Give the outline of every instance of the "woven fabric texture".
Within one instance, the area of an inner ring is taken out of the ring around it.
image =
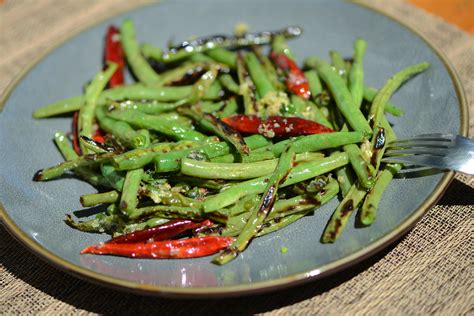
[[[224,313],[236,315],[266,313],[278,315],[297,314],[339,315],[343,314],[360,315],[438,314],[443,315],[462,315],[474,311],[473,259],[474,213],[474,178],[458,174],[441,199],[410,232],[395,244],[355,266],[319,281],[267,294],[241,298],[194,300],[182,300],[140,296],[106,288],[79,279],[57,270],[34,256],[14,239],[0,225],[0,314],[37,314],[41,315],[62,314],[139,314],[158,313],[167,315]],[[69,36],[103,19],[149,2],[145,1],[86,0],[82,1],[66,0],[62,1],[50,0],[35,1],[21,0],[0,2],[0,95],[4,95],[8,89],[31,63]],[[445,54],[458,72],[465,89],[470,111],[470,136],[474,136],[473,102],[474,96],[474,37],[437,18],[400,0],[388,1],[364,1],[364,3],[397,18],[420,32]]]

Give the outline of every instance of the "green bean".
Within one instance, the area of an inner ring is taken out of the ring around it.
[[[275,170],[270,177],[263,194],[258,207],[254,208],[247,222],[242,231],[234,242],[225,250],[219,255],[213,259],[213,262],[222,265],[227,263],[237,257],[239,253],[246,249],[249,243],[257,234],[261,228],[260,226],[268,215],[272,208],[277,195],[278,187],[284,182],[288,176],[290,171],[294,163],[295,155],[290,143],[283,151],[277,165]]]
[[[214,82],[218,82],[216,80],[219,68],[215,65],[211,65],[208,71],[202,75],[200,79],[193,85],[193,88],[191,93],[184,103],[192,105],[196,103],[201,100],[204,96],[206,92]]]
[[[181,161],[181,173],[186,175],[200,178],[211,179],[238,180],[251,179],[271,174],[275,169],[278,163],[279,159],[274,159],[249,163],[217,163],[201,161],[184,158]],[[308,156],[304,154],[300,154],[296,156],[296,162],[306,161],[312,161],[313,159],[307,160]],[[321,155],[315,155],[315,159],[322,159]]]
[[[109,152],[113,152],[115,148],[109,147],[108,147],[104,144],[95,141],[95,140],[85,136],[81,135],[79,138],[79,142],[81,146],[87,150],[89,152],[95,154],[99,154]]]
[[[140,49],[141,55],[148,59],[152,59],[156,61],[161,62],[163,53],[161,49],[160,48],[148,43],[144,43],[140,45]]]
[[[96,116],[99,122],[100,127],[105,131],[115,136],[124,146],[132,148],[137,148],[143,146],[145,140],[143,136],[138,133],[127,123],[122,121],[118,121],[108,117],[105,109],[102,105],[102,107],[97,107],[96,112]]]
[[[363,39],[357,39],[354,43],[354,60],[351,67],[351,71],[349,73],[349,88],[354,102],[354,106],[360,108],[362,102],[364,85],[363,60],[367,44]],[[359,183],[365,188],[370,188],[374,182],[376,173],[374,168],[363,158],[363,154],[357,145],[350,144],[343,147],[348,155],[352,166],[359,180]],[[344,196],[348,193],[347,184],[344,189],[345,193]]]
[[[120,203],[119,205],[121,210],[126,214],[129,215],[135,210],[138,204],[138,200],[137,193],[140,187],[141,180],[145,171],[141,168],[139,169],[131,170],[126,173],[125,179],[122,191]]]
[[[202,53],[195,53],[191,55],[190,55],[188,59],[189,61],[200,62],[207,62],[211,63],[216,61],[212,58]]]
[[[331,68],[331,66],[322,60],[316,57],[311,57],[306,60],[305,64],[312,68],[316,68],[321,78],[327,85],[331,91],[337,106],[351,127],[356,131],[362,132],[368,135],[372,135],[372,131],[368,123],[360,110],[355,107],[350,93],[346,85],[339,75]]]
[[[203,204],[203,210],[207,213],[215,211],[232,204],[246,195],[262,193],[265,188],[269,178],[267,177],[260,177],[255,179],[250,180],[236,184],[214,196],[209,197]],[[293,168],[286,180],[280,187],[283,187],[313,178],[317,176],[333,170],[348,163],[348,156],[344,153],[340,153],[336,155],[318,160],[301,164]]]
[[[221,74],[219,78],[220,82],[225,89],[235,94],[239,95],[240,93],[240,88],[239,86],[234,80],[230,74]]]
[[[272,46],[272,51],[279,54],[281,53],[284,54],[290,58],[290,59],[295,60],[295,58],[288,45],[285,37],[281,35],[280,35],[273,37]]]
[[[324,153],[320,152],[303,152],[305,153],[300,153],[296,155],[296,162],[298,163],[302,163],[311,161],[324,158],[325,157]]]
[[[239,54],[237,60],[237,73],[239,81],[240,89],[240,95],[242,95],[244,107],[245,114],[247,115],[256,114],[256,97],[254,92],[255,88],[254,84],[249,77],[247,68],[242,54]]]
[[[362,150],[357,145],[353,144],[349,144],[344,146],[343,145],[344,150],[348,155],[351,165],[357,176],[362,187],[367,189],[371,188],[375,180],[376,171],[373,166],[364,159],[364,154]]]
[[[139,46],[136,39],[135,32],[135,28],[133,22],[130,20],[125,20],[122,24],[120,28],[121,40],[126,59],[136,77],[142,82],[146,85],[151,86],[155,86],[159,85],[160,77],[153,69],[148,63],[145,58],[141,55]]]
[[[96,104],[99,95],[105,87],[117,68],[117,64],[113,63],[108,66],[106,70],[98,73],[94,78],[91,83],[87,86],[84,98],[84,104],[81,108],[79,112],[78,126],[79,134],[91,138],[93,130],[92,129]],[[88,150],[81,145],[81,149],[83,153],[88,153]]]
[[[102,175],[111,187],[120,192],[122,191],[124,182],[125,180],[125,174],[122,172],[115,170],[114,166],[110,163],[102,163],[100,167],[101,173]]]
[[[376,181],[374,185],[368,193],[363,204],[361,208],[360,218],[361,222],[365,225],[371,225],[375,221],[377,209],[381,199],[383,193],[392,179],[395,174],[403,167],[399,164],[388,164],[378,175]]]
[[[197,108],[204,113],[213,114],[217,113],[218,111],[222,109],[225,103],[224,101],[215,102],[209,101],[202,101],[195,106]]]
[[[316,104],[309,100],[306,101],[306,102],[309,115],[306,116],[307,119],[312,120],[327,127],[334,129],[334,127],[332,123],[327,119],[328,113],[324,114],[323,110],[326,110],[327,113],[327,109],[323,107],[323,108],[320,109]]]
[[[385,137],[385,131],[382,126],[382,121],[383,121],[385,105],[392,95],[401,85],[404,82],[413,76],[427,69],[431,65],[428,63],[420,63],[408,67],[397,73],[390,78],[379,91],[373,100],[369,115],[373,122],[374,130],[372,138],[372,156],[371,160],[376,170],[378,170],[382,157],[385,151],[386,144]]]
[[[108,116],[114,119],[126,122],[139,128],[151,129],[178,140],[185,140],[200,141],[204,140],[206,136],[181,124],[175,119],[167,119],[164,115],[156,116],[130,110],[121,110],[119,111],[113,111],[108,113]]]
[[[348,59],[350,60],[345,60],[345,67],[346,73],[348,73],[349,74],[352,68],[353,60]]]
[[[157,204],[176,206],[191,207],[189,206],[197,207],[200,205],[200,201],[195,200],[187,197],[178,192],[174,191],[165,185],[152,185],[148,184],[142,190],[142,194],[149,197]]]
[[[338,183],[341,190],[342,197],[345,197],[348,193],[352,185],[355,181],[354,177],[352,172],[348,166],[343,166],[335,171]]]
[[[344,60],[340,54],[339,52],[333,50],[329,52],[330,58],[335,71],[342,79],[346,84],[347,82],[347,74]]]
[[[218,62],[226,65],[234,69],[236,68],[237,53],[221,48],[216,48],[206,51],[205,54],[210,57],[214,60]]]
[[[350,216],[353,212],[363,200],[367,193],[365,189],[360,188],[357,184],[354,184],[348,193],[341,202],[336,209],[328,223],[323,233],[321,241],[324,243],[331,243],[335,242],[342,232],[346,225],[348,221]]]
[[[97,106],[109,104],[110,101],[133,100],[153,100],[165,102],[170,102],[179,101],[186,98],[192,93],[193,86],[163,87],[147,87],[137,83],[136,85],[122,86],[106,90],[102,92],[96,102]],[[85,98],[81,96],[77,96],[58,101],[54,103],[44,106],[34,111],[33,118],[43,118],[72,112],[80,110]],[[204,95],[203,99],[208,100],[214,100],[220,97],[221,88],[219,84],[212,84]]]
[[[331,178],[328,178],[324,185],[315,192],[306,192],[297,196],[287,199],[283,199],[276,202],[274,207],[269,215],[268,219],[285,216],[307,210],[309,206],[309,208],[313,208],[319,206],[328,202],[339,192],[339,186],[337,181]]]
[[[77,96],[75,97],[67,98],[50,104],[37,109],[34,111],[32,116],[37,119],[42,118],[68,113],[78,111],[83,103],[83,96]]]
[[[106,104],[111,100],[154,100],[164,102],[170,102],[179,101],[183,99],[188,98],[193,91],[194,87],[190,86],[164,87],[148,87],[138,84],[136,85],[118,87],[104,91],[100,96],[98,102],[100,104]],[[219,98],[221,89],[220,85],[216,84],[212,84],[202,98],[208,100],[214,100]]]
[[[139,169],[131,170],[126,173],[125,179],[121,196],[120,205],[120,209],[129,215],[135,210],[138,204],[138,200],[137,193],[139,189],[141,180],[145,171],[141,168]]]
[[[206,156],[210,159],[230,153],[232,148],[227,142],[220,142],[218,143],[208,144],[201,147],[160,154],[155,159],[155,172],[166,172],[179,171],[181,159],[194,152],[202,154]],[[269,145],[269,141],[261,135],[254,135],[244,138],[244,140],[251,150]]]
[[[241,154],[246,155],[250,153],[250,149],[239,132],[236,131],[228,125],[224,124],[221,120],[210,114],[202,113],[191,108],[180,108],[178,112],[189,117],[202,128],[210,132],[211,132],[233,145],[236,150]]]
[[[73,160],[69,160],[52,167],[43,169],[38,171],[35,175],[33,179],[35,181],[45,181],[53,179],[58,177],[62,175],[68,171],[74,170],[80,167],[88,167],[108,160],[116,154],[112,153],[106,153],[104,154],[99,154],[87,155],[81,156]]]
[[[361,222],[366,225],[370,225],[375,221],[377,209],[381,199],[383,193],[395,174],[403,167],[399,164],[389,164],[378,174],[374,185],[368,193],[366,198],[362,206],[360,216]],[[389,143],[396,140],[396,136],[392,128],[384,116],[382,116],[381,120],[381,124],[384,129],[385,133],[385,139],[387,143]]]
[[[129,216],[137,207],[139,201],[138,198],[138,193],[140,186],[141,181],[144,175],[144,169],[142,168],[127,171],[124,182],[122,190],[120,202],[119,207],[122,212]],[[150,136],[148,130],[145,130],[143,133],[146,139],[146,141],[143,147],[149,147],[150,143]]]
[[[107,203],[105,204],[115,203],[119,198],[119,193],[116,191],[110,191],[108,192],[91,194],[83,195],[80,198],[80,202],[83,207],[91,207],[97,205]]]
[[[316,100],[316,96],[321,94],[323,90],[321,82],[318,75],[316,71],[312,70],[307,70],[309,71],[304,72],[304,74],[308,82],[310,90],[313,100],[317,101]]]
[[[164,72],[160,74],[160,80],[159,84],[165,86],[163,85],[168,85],[173,83],[178,82],[188,75],[201,72],[204,69],[209,69],[211,63],[207,62],[203,62],[199,61],[198,62],[190,61],[191,62],[186,62],[179,66],[170,70]]]
[[[391,114],[395,116],[402,116],[404,115],[404,111],[398,107],[394,105],[389,101],[387,101],[384,108],[384,111]],[[366,101],[371,102],[373,101],[378,92],[378,90],[372,87],[364,87],[364,94],[363,96]]]
[[[253,46],[253,50],[261,64],[274,88],[279,91],[283,91],[285,90],[285,86],[279,79],[279,77],[276,69],[271,60],[267,56],[262,53],[262,51],[259,47]]]
[[[117,237],[122,235],[124,234],[128,234],[132,233],[136,231],[143,230],[147,228],[150,228],[158,226],[166,223],[170,221],[167,219],[157,217],[153,217],[145,222],[136,223],[128,224],[123,227],[122,232],[118,234],[114,234],[113,237]]]
[[[299,137],[293,141],[294,145],[294,149],[296,153],[309,152],[316,152],[325,149],[334,148],[342,146],[348,144],[357,143],[361,142],[364,138],[363,134],[359,132],[331,132],[333,133],[320,134],[316,134]],[[275,144],[270,147],[270,151],[271,149],[277,158],[280,155],[281,151],[286,145],[290,140],[285,140]]]
[[[227,208],[223,209],[219,211],[220,213],[229,217],[229,221],[225,225],[228,226],[233,217],[237,216],[244,213],[250,212],[258,203],[260,199],[259,195],[257,194],[253,194],[255,195],[249,195],[236,202],[236,203]],[[242,226],[242,228],[245,223],[245,221],[244,221]],[[239,230],[239,232],[241,228],[240,226]]]
[[[269,92],[276,92],[266,73],[262,66],[258,60],[255,54],[250,52],[245,55],[245,60],[250,76],[255,84],[258,93],[261,98],[265,97]]]
[[[202,145],[202,143],[193,142],[189,141],[184,141],[176,143],[157,143],[152,145],[147,148],[138,148],[113,157],[112,162],[117,170],[131,170],[143,167],[152,162],[160,153],[164,153],[169,152],[173,150],[182,150],[186,148],[191,148]]]
[[[272,159],[276,158],[271,149],[266,151],[254,151],[248,155],[241,155],[237,153],[232,153],[212,158],[210,161],[216,163],[230,163],[235,162],[248,163],[266,160]]]
[[[164,218],[181,218],[194,219],[198,220],[202,219],[202,212],[198,208],[192,207],[171,206],[165,205],[155,205],[153,206],[148,206],[135,209],[129,216],[130,219],[138,219],[138,218],[152,215],[157,217]]]
[[[102,233],[106,232],[111,234],[121,228],[124,224],[123,220],[117,215],[114,214],[112,215],[96,216],[96,218],[86,221],[80,221],[78,222],[74,221],[70,215],[66,215],[65,223],[71,227],[84,232],[97,233]]]
[[[155,100],[148,102],[141,102],[128,100],[120,102],[116,103],[112,103],[109,107],[109,110],[133,110],[141,112],[148,114],[155,115],[175,110],[176,108],[180,106],[180,102],[169,103],[159,102]],[[97,116],[97,110],[96,113]]]
[[[195,178],[182,175],[178,174],[177,174],[172,177],[168,179],[168,182],[173,183],[183,183],[183,182],[200,187],[205,188],[207,188],[213,190],[220,190],[225,188],[229,186],[227,182],[220,180],[211,180]]]
[[[354,103],[356,107],[360,108],[362,102],[364,91],[364,80],[363,61],[367,45],[366,40],[359,38],[354,41],[354,54],[353,61],[349,75],[349,89],[351,93]]]
[[[381,120],[381,124],[382,128],[384,128],[386,138],[386,142],[389,143],[395,141],[396,139],[397,138],[393,129],[388,121],[384,115]]]
[[[226,101],[225,105],[221,112],[218,115],[221,119],[232,115],[237,114],[238,109],[238,105],[236,99],[233,97]]]
[[[56,132],[54,135],[54,140],[56,145],[61,153],[63,157],[66,161],[71,160],[77,159],[78,157],[77,153],[74,150],[68,141],[66,136],[61,132]]]
[[[380,120],[383,115],[386,103],[390,98],[393,93],[399,88],[401,84],[411,77],[427,69],[431,65],[428,63],[420,63],[408,67],[397,73],[390,78],[378,92],[373,100],[369,116],[371,118],[373,118],[374,126],[380,126]]]
[[[60,132],[56,132],[54,136],[54,141],[59,150],[66,161],[76,160],[78,157],[77,153],[74,150],[71,145],[67,140],[67,138],[64,134]],[[86,181],[94,186],[107,187],[109,186],[107,181],[102,177],[98,175],[93,171],[88,168],[77,168],[73,171],[78,177]]]
[[[290,99],[292,104],[294,105],[294,111],[295,109],[294,115],[310,120],[314,121],[318,123],[326,126],[332,128],[332,124],[328,121],[320,110],[315,104],[310,101],[305,100],[297,95],[291,95]]]
[[[307,111],[307,107],[306,103],[304,99],[296,95],[291,95],[290,97],[290,101],[291,103],[294,107],[295,112],[294,115],[297,116],[302,117],[306,119],[308,119]]]

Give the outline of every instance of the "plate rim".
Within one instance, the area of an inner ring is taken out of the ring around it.
[[[256,294],[272,291],[314,281],[332,274],[355,264],[375,254],[406,234],[438,200],[443,194],[454,177],[454,172],[450,171],[445,173],[438,183],[436,189],[430,193],[417,209],[392,231],[367,246],[340,259],[311,270],[290,275],[283,278],[247,284],[217,287],[175,287],[156,285],[142,284],[106,275],[72,263],[46,249],[17,226],[0,202],[0,222],[12,236],[34,254],[51,265],[78,278],[89,281],[95,284],[121,290],[131,291],[138,294],[156,295],[165,297],[186,298],[227,297]],[[460,113],[460,135],[467,136],[468,132],[468,106],[463,86],[457,72],[442,51],[417,30],[390,14],[364,3],[352,2],[354,4],[380,15],[385,16],[418,37],[433,51],[443,64],[451,79],[457,96]],[[150,5],[154,5],[158,3],[147,3],[130,10],[126,10],[104,19],[100,19],[63,37],[47,49],[26,67],[6,88],[4,93],[0,99],[0,114],[12,92],[33,68],[54,50],[83,32],[92,28],[107,20],[125,13],[138,10]]]

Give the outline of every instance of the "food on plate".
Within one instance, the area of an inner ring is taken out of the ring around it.
[[[72,133],[57,132],[53,138],[65,161],[55,166],[39,170],[34,177],[35,182],[51,180],[70,172],[97,188],[99,192],[80,196],[83,207],[106,206],[106,210],[87,221],[79,221],[67,214],[66,223],[80,231],[111,234],[113,239],[84,248],[81,254],[106,254],[137,258],[193,258],[217,254],[212,262],[225,265],[245,250],[253,239],[279,230],[312,213],[337,196],[342,201],[329,219],[320,241],[332,244],[338,239],[352,214],[358,209],[361,223],[368,226],[376,220],[377,209],[385,189],[402,165],[381,163],[385,148],[396,136],[385,114],[401,116],[404,112],[389,101],[390,97],[406,80],[428,68],[428,63],[414,64],[395,74],[377,90],[364,84],[364,59],[367,43],[362,39],[355,39],[353,58],[345,59],[336,51],[330,51],[330,64],[317,56],[308,57],[300,64],[286,41],[302,34],[301,27],[288,27],[280,30],[194,38],[164,49],[138,42],[133,21],[125,20],[119,29],[111,25],[105,35],[104,67],[88,84],[83,95],[61,100],[36,110],[32,116],[39,118],[68,114],[72,115]],[[134,75],[135,83],[125,83],[126,68]]]

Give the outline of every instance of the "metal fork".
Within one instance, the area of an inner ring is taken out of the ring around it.
[[[431,167],[441,169],[447,169],[464,173],[474,175],[474,140],[459,135],[441,134],[426,134],[419,135],[409,139],[396,140],[388,145],[382,162],[396,162],[405,164]]]

